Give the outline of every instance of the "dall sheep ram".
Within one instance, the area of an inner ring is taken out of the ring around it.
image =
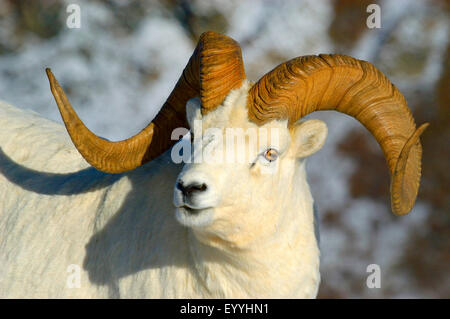
[[[319,120],[299,121],[305,115],[318,110],[334,110],[353,116],[373,134],[384,152],[391,175],[391,201],[394,214],[403,215],[412,209],[418,192],[421,170],[421,146],[419,138],[427,123],[417,128],[403,96],[387,78],[370,63],[341,55],[304,56],[283,63],[252,84],[246,80],[239,44],[226,36],[211,32],[203,33],[196,48],[173,91],[152,123],[130,139],[113,143],[96,136],[79,119],[50,70],[47,70],[51,88],[71,140],[62,126],[42,118],[33,112],[21,110],[0,102],[0,297],[87,298],[315,298],[319,284],[319,250],[315,230],[313,203],[305,173],[305,158],[322,148],[327,134],[327,126]],[[277,130],[278,139],[257,137],[260,144],[256,155],[246,151],[251,139],[246,135],[244,144],[232,148],[245,157],[245,162],[205,162],[177,163],[173,161],[174,129],[193,127],[196,121],[201,121],[203,138],[193,142],[206,147],[215,139],[224,137],[226,128]],[[219,133],[205,138],[207,130],[213,128]]]

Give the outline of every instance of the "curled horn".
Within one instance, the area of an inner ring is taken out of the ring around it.
[[[288,119],[289,125],[293,125],[297,120],[314,111],[333,110],[352,116],[364,125],[372,134],[382,148],[391,173],[391,207],[394,214],[399,215],[407,214],[412,208],[416,199],[420,182],[422,149],[419,138],[428,125],[426,122],[417,129],[411,113],[403,96],[393,84],[378,70],[370,63],[346,56],[338,55],[300,56],[280,65],[262,77],[249,91],[248,110],[250,120],[260,125],[274,119]]]
[[[46,69],[50,84],[51,91],[54,97],[68,132],[74,144],[86,161],[99,170],[110,173],[119,173],[131,170],[152,160],[170,148],[176,141],[171,140],[171,132],[178,127],[188,127],[185,111],[186,102],[193,97],[199,96],[202,104],[202,113],[207,113],[220,105],[230,90],[239,88],[245,78],[245,73],[239,44],[229,37],[212,32],[207,32],[202,34],[194,52],[172,92],[153,121],[140,132],[131,138],[116,142],[107,141],[97,136],[88,129],[79,118],[70,104],[63,90],[58,83],[50,69]]]

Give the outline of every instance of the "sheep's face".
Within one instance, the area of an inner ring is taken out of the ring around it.
[[[298,188],[301,183],[294,178],[299,167],[303,167],[303,158],[312,154],[321,148],[326,138],[327,128],[323,122],[315,120],[300,123],[289,129],[286,121],[272,121],[262,126],[258,126],[248,120],[246,103],[248,84],[239,90],[231,92],[222,106],[202,117],[199,99],[190,100],[187,105],[187,113],[193,139],[191,162],[186,163],[177,180],[174,191],[174,202],[177,220],[184,225],[192,228],[197,237],[212,243],[224,243],[237,247],[243,247],[259,239],[270,236],[282,222],[288,222],[283,213],[291,208],[294,185]],[[173,148],[172,157],[177,155],[177,148]]]

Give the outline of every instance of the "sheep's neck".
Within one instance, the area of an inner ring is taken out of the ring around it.
[[[237,297],[293,297],[310,298],[315,297],[320,279],[319,270],[319,251],[314,233],[312,199],[296,203],[294,207],[286,207],[289,211],[285,213],[291,221],[279,230],[277,234],[262,240],[256,245],[244,248],[237,248],[222,240],[217,238],[213,245],[207,244],[191,231],[188,236],[191,256],[195,265],[196,277],[202,280],[205,288],[211,297],[225,298],[230,296]],[[291,219],[294,215],[299,216],[299,214],[306,217]],[[310,196],[309,189],[306,184],[307,193],[306,197]]]

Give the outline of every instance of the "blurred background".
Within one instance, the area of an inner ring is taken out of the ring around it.
[[[0,99],[21,108],[31,109],[62,124],[43,69],[50,66],[78,113],[90,129],[97,134],[112,140],[124,139],[138,132],[151,121],[172,89],[189,58],[201,33],[208,30],[225,33],[241,43],[248,79],[256,80],[277,65],[296,56],[324,53],[339,53],[370,61],[389,77],[405,96],[418,124],[430,122],[430,126],[421,139],[424,150],[422,182],[415,208],[408,216],[394,217],[390,210],[388,169],[379,145],[358,122],[347,116],[333,112],[318,112],[308,116],[326,121],[329,127],[329,136],[323,149],[310,158],[307,165],[309,180],[319,213],[321,232],[321,282],[319,298],[417,298],[450,298],[450,112],[449,1],[430,0],[340,1],[313,0],[277,1],[202,0],[134,1],[115,0],[101,1],[46,1],[2,0],[0,4]],[[366,6],[375,2],[381,7],[381,29],[368,29]],[[378,264],[381,269],[381,289],[369,289],[366,284],[368,264]],[[67,5],[77,3],[81,10],[81,28],[67,28]]]

